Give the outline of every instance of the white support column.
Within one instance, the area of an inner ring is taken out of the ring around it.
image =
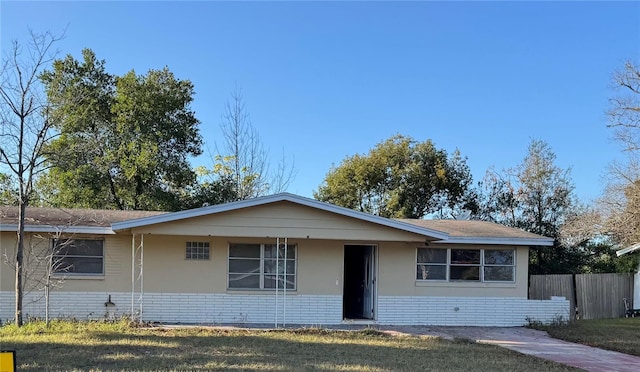
[[[132,234],[131,251],[131,309],[130,317],[131,315],[131,321],[135,320],[134,319],[135,286],[135,234],[136,233]]]
[[[141,324],[143,320],[143,318],[142,320],[143,314],[143,307],[144,285],[144,234],[142,234],[141,237],[140,247],[141,251],[140,256],[140,293],[139,316],[139,320]]]
[[[279,254],[280,238],[276,238],[276,259],[275,280],[275,326],[277,329],[278,325],[278,292],[279,286],[278,282],[279,270]]]
[[[284,240],[284,268],[283,281],[284,289],[283,287],[284,292],[283,301],[283,327],[286,327],[286,304],[287,296],[286,298],[287,290],[287,256],[288,238],[285,237]]]
[[[640,263],[637,269],[636,273],[634,274],[633,299],[633,309],[640,309]]]

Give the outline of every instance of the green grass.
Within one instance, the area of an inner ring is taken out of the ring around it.
[[[406,337],[392,336],[373,330],[349,331],[334,331],[319,329],[283,330],[260,330],[193,328],[173,329],[131,327],[125,322],[110,323],[54,321],[48,329],[40,322],[30,323],[19,329],[9,325],[0,328],[0,348],[17,349],[17,363],[20,371],[67,370],[77,371],[136,370],[196,370],[273,371],[464,371],[472,370],[503,371],[571,371],[575,369],[494,346],[460,341],[449,341],[431,337]]]
[[[560,339],[568,341],[620,352],[632,355],[640,356],[640,318],[615,318],[613,319],[585,320],[580,320],[572,322],[566,325],[561,325],[550,327],[537,327],[543,330],[547,331],[550,336]]]

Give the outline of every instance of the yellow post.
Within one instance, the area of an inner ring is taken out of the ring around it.
[[[15,350],[0,350],[0,372],[16,372]]]

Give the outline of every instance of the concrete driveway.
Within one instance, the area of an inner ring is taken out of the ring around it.
[[[446,339],[461,338],[473,340],[479,343],[491,344],[507,348],[522,353],[554,361],[589,371],[604,371],[635,372],[640,371],[640,357],[620,353],[568,342],[552,338],[545,332],[522,327],[446,327],[424,326],[388,327],[381,326],[379,330],[393,334],[428,335],[441,337]]]

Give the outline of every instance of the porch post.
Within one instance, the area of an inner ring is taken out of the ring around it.
[[[134,319],[134,304],[135,300],[134,296],[135,290],[135,233],[132,233],[131,252],[131,311],[130,315],[131,317],[131,321],[135,320]]]

